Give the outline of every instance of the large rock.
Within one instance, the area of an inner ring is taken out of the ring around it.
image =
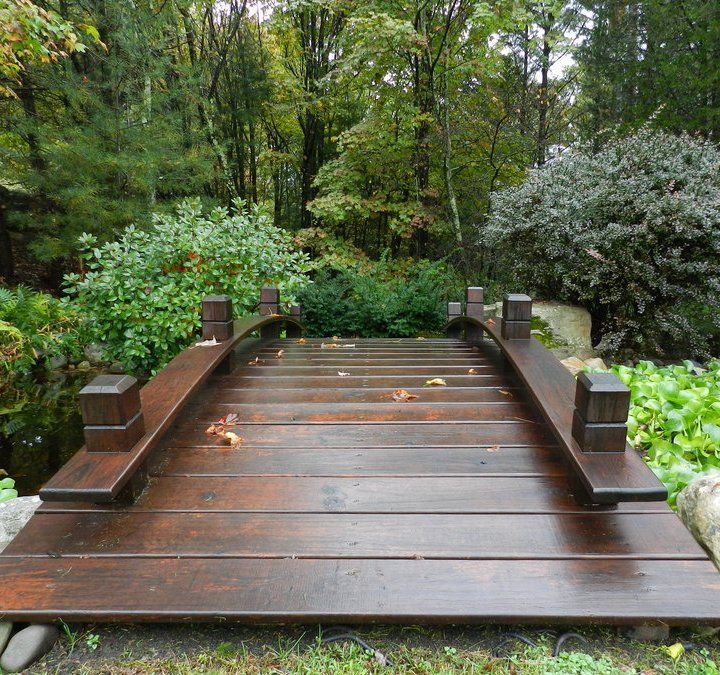
[[[92,343],[85,346],[83,350],[86,359],[92,364],[97,364],[101,363],[105,360],[103,354],[104,350],[102,345],[94,343]]]
[[[0,551],[2,551],[25,525],[40,504],[40,499],[37,495],[28,497],[20,497],[4,502],[0,502]]]
[[[539,301],[533,303],[532,313],[547,323],[552,333],[560,342],[564,343],[561,356],[573,356],[584,359],[594,356],[591,341],[591,317],[588,311],[581,307],[550,301]]]
[[[0,655],[3,651],[8,642],[13,626],[12,622],[0,622]]]
[[[685,524],[695,537],[710,553],[716,565],[720,569],[720,471],[714,471],[695,479],[680,492],[677,498],[678,512]]]
[[[60,634],[58,628],[53,625],[45,624],[39,624],[30,626],[15,634],[9,642],[0,659],[0,667],[4,673],[18,673],[24,670],[38,659],[50,651]]]

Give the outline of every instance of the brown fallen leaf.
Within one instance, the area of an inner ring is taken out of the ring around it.
[[[283,358],[284,350],[285,349],[281,349],[277,352],[276,357],[276,358],[280,359]]]
[[[427,380],[424,385],[425,386],[447,386],[447,384],[445,380],[441,378],[434,378]]]
[[[248,365],[258,365],[262,363],[263,361],[260,360],[258,355],[254,359],[248,362]]]
[[[398,389],[393,392],[392,397],[394,401],[399,402],[405,402],[417,399],[418,396],[407,391],[403,389]]]
[[[500,448],[500,446],[498,445],[492,445],[494,446],[487,447],[486,450],[488,452],[497,452]]]
[[[332,340],[336,342],[339,341],[340,338],[337,336],[332,336]]]
[[[324,343],[324,342],[320,344],[321,349],[334,349],[338,347],[339,346],[335,343]]]
[[[478,371],[476,369],[472,368],[470,368],[467,374],[470,375],[477,375],[478,373]]]
[[[426,338],[422,336],[418,336],[416,339],[416,340],[420,340],[421,341],[426,340]]]
[[[295,342],[298,344],[306,344],[306,339],[304,338],[300,338]]]
[[[238,447],[242,444],[244,439],[236,434],[232,432],[224,432],[221,436],[227,440],[230,446],[234,448]]]
[[[499,392],[501,395],[513,398],[513,394],[510,392],[506,390],[500,389]]]
[[[341,377],[349,376],[350,374],[349,372],[339,371],[338,370],[338,375]]]
[[[486,321],[486,323],[489,325],[495,325],[495,320],[491,318]]]

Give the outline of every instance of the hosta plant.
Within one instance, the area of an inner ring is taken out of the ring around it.
[[[200,327],[201,300],[207,294],[228,294],[232,299],[236,317],[251,313],[258,307],[260,286],[277,285],[284,301],[293,301],[297,291],[307,284],[308,257],[296,248],[287,232],[273,225],[270,217],[259,207],[246,208],[239,201],[233,214],[220,207],[205,213],[197,200],[188,200],[179,205],[175,214],[154,214],[152,226],[146,231],[130,225],[117,240],[98,247],[93,236],[85,234],[81,240],[84,273],[66,276],[67,289],[74,305],[87,317],[96,340],[106,345],[106,358],[122,362],[130,371],[156,371],[195,339]]]
[[[633,368],[616,364],[611,369],[631,390],[631,407],[628,422],[629,443],[642,451],[646,462],[669,489],[670,504],[674,505],[677,493],[695,477],[708,471],[720,469],[720,361],[714,359],[703,369],[689,360],[677,365],[659,367],[649,361],[641,361]]]
[[[15,484],[14,480],[8,477],[0,478],[0,502],[8,501],[17,497],[19,493],[15,489]]]

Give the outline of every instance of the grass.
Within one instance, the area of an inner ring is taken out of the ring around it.
[[[384,667],[373,655],[350,641],[321,645],[318,629],[310,627],[279,630],[242,628],[230,625],[209,627],[177,626],[108,626],[84,627],[78,630],[86,639],[76,640],[71,653],[69,643],[61,644],[30,672],[124,675],[143,673],[166,675],[263,673],[332,674],[412,673],[422,674],[479,673],[544,675],[548,674],[609,675],[619,674],[658,675],[669,673],[712,675],[720,674],[720,639],[713,631],[673,633],[667,645],[633,642],[613,629],[591,629],[580,631],[588,643],[569,639],[565,644],[567,651],[554,658],[552,654],[558,632],[493,627],[432,629],[419,627],[358,629],[356,634],[393,661],[393,667]],[[497,652],[498,647],[513,629],[533,640],[537,646],[528,646],[512,638]],[[685,644],[685,649],[667,646]]]

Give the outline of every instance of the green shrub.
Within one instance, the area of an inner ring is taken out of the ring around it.
[[[582,149],[532,172],[523,185],[505,190],[494,197],[491,217],[484,237],[496,247],[515,287],[542,297],[580,303],[592,314],[594,336],[603,352],[615,354],[622,350],[643,355],[661,354],[707,359],[718,346],[720,331],[720,150],[711,142],[644,129],[629,137],[616,140],[597,153]]]
[[[628,423],[629,442],[643,452],[647,463],[668,488],[670,503],[674,505],[677,493],[697,475],[720,468],[720,361],[710,361],[707,368],[699,368],[689,360],[680,365],[659,367],[649,361],[641,361],[633,368],[615,364],[611,369],[631,390],[632,401]]]
[[[200,301],[206,294],[226,294],[232,297],[236,315],[241,316],[256,310],[262,284],[277,285],[284,301],[292,301],[299,289],[309,282],[306,276],[309,266],[307,256],[295,249],[288,233],[274,226],[264,211],[257,206],[247,211],[240,202],[234,214],[219,208],[204,214],[198,200],[189,200],[180,204],[175,215],[154,215],[152,225],[146,232],[130,225],[117,240],[96,248],[94,236],[85,235],[81,238],[82,256],[86,269],[84,275],[66,275],[67,290],[73,298],[72,302],[89,320],[95,339],[105,344],[107,358],[121,362],[132,371],[156,371],[192,342],[200,328]]]
[[[29,372],[41,361],[48,365],[52,358],[62,356],[78,356],[81,352],[79,331],[81,323],[77,313],[52,296],[20,286],[14,289],[0,287],[0,368],[6,376]]]
[[[15,487],[15,481],[8,477],[4,477],[4,478],[0,476],[0,502],[8,501],[17,497],[18,493]]]
[[[420,261],[403,268],[401,264],[381,261],[368,270],[364,269],[320,270],[313,284],[302,291],[303,317],[309,336],[401,337],[436,332],[442,328],[446,320],[446,302],[449,297],[455,297],[459,283],[443,264]]]

